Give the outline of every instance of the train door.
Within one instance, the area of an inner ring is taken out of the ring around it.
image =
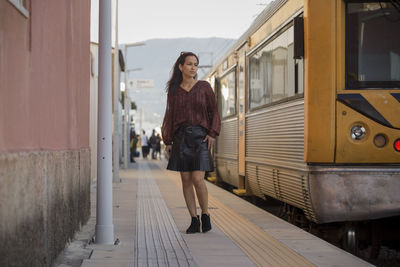
[[[238,189],[234,191],[235,194],[242,195],[246,194],[245,185],[245,46],[244,44],[238,51],[237,83],[238,108],[238,175],[239,173]]]

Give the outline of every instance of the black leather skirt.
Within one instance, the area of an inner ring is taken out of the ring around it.
[[[199,126],[187,126],[187,125],[179,128],[175,134],[173,141],[172,149],[168,164],[167,169],[170,170],[182,172],[188,172],[198,170],[212,172],[214,168],[213,167],[213,162],[211,154],[208,148],[208,141],[204,142],[203,141],[207,134],[207,131],[203,127]]]

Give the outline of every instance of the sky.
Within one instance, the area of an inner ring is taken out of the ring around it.
[[[144,41],[149,39],[168,38],[195,37],[199,38],[208,37],[220,37],[237,39],[245,32],[257,16],[266,6],[271,0],[199,0],[195,1],[191,0],[118,0],[118,32],[118,44]],[[98,42],[98,16],[99,0],[91,0],[91,41]],[[112,0],[113,12],[113,30],[115,23],[115,10],[116,0]]]

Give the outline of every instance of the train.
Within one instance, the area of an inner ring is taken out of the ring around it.
[[[400,215],[400,33],[400,11],[398,1],[338,0],[313,1],[309,0],[274,0],[260,13],[248,29],[205,75],[204,79],[210,82],[215,91],[222,123],[214,154],[217,180],[233,186],[233,192],[242,196],[256,196],[262,198],[273,198],[302,211],[307,219],[316,224],[370,220]]]

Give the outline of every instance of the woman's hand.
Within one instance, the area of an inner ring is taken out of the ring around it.
[[[208,141],[208,149],[211,150],[214,148],[215,138],[212,137],[208,135],[206,135],[205,139],[202,141],[204,142]]]
[[[166,145],[165,147],[165,151],[168,156],[169,158],[170,156],[170,154],[172,149],[172,145]]]

